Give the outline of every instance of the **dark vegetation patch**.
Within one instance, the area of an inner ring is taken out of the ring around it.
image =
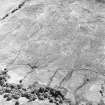
[[[105,0],[96,0],[97,3],[103,3],[101,4],[105,3]]]
[[[4,95],[3,96],[6,100],[7,101],[11,101],[9,100],[15,99],[16,101],[15,105],[19,105],[19,103],[18,99],[21,97],[26,97],[24,98],[28,99],[29,102],[35,101],[36,99],[41,100],[47,100],[45,99],[49,100],[49,103],[56,103],[54,104],[59,105],[63,103],[65,99],[64,95],[61,92],[61,91],[54,89],[50,87],[44,86],[39,86],[39,87],[34,84],[29,86],[28,88],[23,88],[22,83],[18,84],[13,84],[7,83],[7,80],[9,77],[7,73],[9,71],[5,70],[3,71],[1,71],[0,74],[0,95]]]

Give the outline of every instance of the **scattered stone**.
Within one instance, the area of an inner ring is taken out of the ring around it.
[[[17,101],[16,100],[15,105],[19,105],[19,102]]]

